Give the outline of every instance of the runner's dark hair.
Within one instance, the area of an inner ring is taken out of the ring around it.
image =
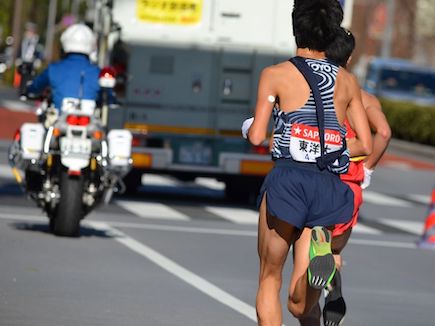
[[[343,19],[343,10],[338,0],[295,0],[292,14],[293,26],[293,33],[295,37],[297,48],[307,48],[318,51],[325,51],[327,47],[334,39],[340,29],[340,25]]]
[[[355,43],[356,45],[355,39],[352,33],[345,28],[341,28],[333,42],[328,46],[326,50],[326,54],[327,58],[339,65],[346,68],[347,62],[355,48]]]

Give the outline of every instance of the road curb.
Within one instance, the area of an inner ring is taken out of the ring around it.
[[[405,153],[413,156],[415,155],[419,157],[431,160],[433,163],[435,160],[435,146],[432,146],[415,143],[397,139],[391,139],[390,143],[387,150],[389,152],[396,152]]]

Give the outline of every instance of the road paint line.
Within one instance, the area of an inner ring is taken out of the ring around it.
[[[14,177],[12,173],[11,167],[8,165],[4,164],[0,164],[0,178],[13,179]]]
[[[138,229],[157,230],[161,231],[180,232],[203,234],[228,235],[229,236],[238,236],[257,237],[257,231],[242,231],[211,228],[210,229],[204,228],[187,227],[167,226],[152,224],[133,223],[119,222],[103,221],[100,223],[105,223],[109,225],[120,227]],[[418,249],[415,243],[403,242],[381,241],[370,239],[366,240],[362,239],[355,239],[353,236],[349,241],[350,244],[355,244],[367,246],[394,248]],[[33,222],[48,222],[47,218],[43,216],[31,215],[6,214],[0,213],[0,219],[5,220],[13,220]],[[89,225],[98,222],[84,220],[83,224]]]
[[[406,207],[412,207],[413,205],[407,201],[390,196],[375,192],[364,190],[363,193],[363,199],[365,203],[366,203],[389,206]]]
[[[214,190],[224,190],[225,188],[225,183],[218,181],[215,179],[211,178],[197,177],[195,180],[195,184],[196,184],[203,187]]]
[[[142,184],[148,185],[159,186],[170,186],[174,187],[180,185],[180,182],[170,177],[162,175],[154,174],[149,173],[151,174],[143,174],[142,177]]]
[[[349,244],[355,244],[367,246],[381,247],[388,248],[413,249],[418,249],[418,248],[415,243],[395,242],[384,241],[374,240],[369,240],[350,238],[349,240]]]
[[[257,235],[257,231],[231,230],[227,229],[204,228],[198,227],[173,226],[152,224],[133,223],[124,222],[105,222],[112,226],[117,227],[132,228],[152,230],[181,232],[190,233],[212,234],[217,235],[239,236],[256,237]]]
[[[239,208],[222,207],[214,206],[205,206],[204,208],[205,210],[214,214],[222,218],[238,224],[257,225],[258,223],[259,214],[257,211],[249,209]]]
[[[368,234],[379,235],[383,233],[379,230],[362,224],[363,223],[358,223],[353,227],[352,228],[352,232],[364,234]]]
[[[48,218],[45,216],[32,215],[14,214],[8,214],[0,213],[0,219],[7,220],[27,221],[30,222],[48,222]]]
[[[9,111],[22,112],[34,112],[34,108],[30,105],[16,100],[1,100],[0,102],[0,106],[3,107],[7,108]]]
[[[130,212],[139,217],[149,219],[179,220],[187,221],[190,220],[190,217],[175,210],[166,205],[158,203],[142,202],[129,201],[121,200],[117,200],[115,203]]]
[[[407,232],[418,235],[422,235],[423,234],[424,226],[424,222],[416,221],[397,220],[387,219],[380,219],[376,221],[378,222]]]
[[[242,301],[203,278],[187,269],[151,248],[140,242],[130,237],[118,230],[105,223],[99,222],[90,222],[89,224],[96,229],[107,232],[115,237],[114,239],[128,248],[151,261],[160,267],[198,290],[230,308],[245,316],[255,322],[257,321],[255,308]]]
[[[431,200],[431,196],[427,195],[413,194],[409,194],[405,197],[408,198],[416,202],[420,203],[424,205],[429,205]]]
[[[115,222],[105,221],[104,223],[115,226],[120,227],[140,229],[157,230],[161,231],[178,232],[183,232],[201,234],[229,235],[238,236],[257,237],[257,232],[251,231],[240,231],[223,229],[209,228],[211,229],[205,228],[188,227],[176,226],[167,226],[151,224],[128,223],[120,222]],[[407,242],[380,241],[372,239],[364,240],[366,239],[355,239],[353,236],[349,241],[349,243],[367,246],[395,248],[417,249],[416,244]]]

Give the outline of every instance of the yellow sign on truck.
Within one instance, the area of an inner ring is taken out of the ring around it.
[[[137,19],[146,23],[177,25],[192,25],[200,23],[202,15],[202,6],[203,0],[137,0]]]

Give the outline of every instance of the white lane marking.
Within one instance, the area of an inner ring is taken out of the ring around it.
[[[238,236],[257,237],[257,232],[251,231],[240,231],[224,229],[208,228],[185,227],[179,226],[169,226],[150,224],[129,223],[119,222],[110,222],[106,221],[105,223],[115,226],[120,227],[153,230],[167,231],[174,232],[183,232],[199,234],[210,234],[221,235]],[[349,243],[367,246],[381,247],[396,248],[417,249],[416,244],[407,242],[380,241],[372,239],[367,239],[369,240],[350,238]]]
[[[161,186],[179,186],[180,182],[170,177],[161,175],[153,174],[143,174],[142,177],[142,184],[146,185]]]
[[[381,247],[388,248],[392,248],[411,249],[418,249],[417,245],[415,243],[397,242],[384,241],[372,240],[368,240],[351,238],[350,240],[349,238],[349,244],[355,244],[367,246]]]
[[[408,163],[403,162],[399,162],[389,161],[390,162],[386,162],[382,163],[383,166],[393,168],[404,171],[408,171],[412,169],[412,165]]]
[[[390,196],[375,192],[364,190],[363,193],[363,199],[365,203],[366,203],[389,206],[406,207],[413,207],[412,203],[410,203],[404,200],[395,198]]]
[[[212,234],[217,235],[238,236],[257,237],[257,231],[234,230],[224,229],[206,228],[196,227],[174,226],[167,225],[147,224],[138,223],[120,222],[106,222],[115,227],[133,228],[140,229],[152,230],[167,231],[180,232],[189,233]]]
[[[237,208],[224,207],[212,206],[205,206],[204,208],[205,210],[214,214],[222,218],[238,224],[257,225],[259,216],[257,211],[249,209]]]
[[[195,180],[195,184],[199,185],[206,188],[214,190],[224,190],[225,188],[225,183],[218,181],[215,179],[211,178],[197,177]]]
[[[29,215],[19,214],[10,214],[0,213],[0,219],[5,220],[15,220],[20,221],[39,222],[48,222],[48,218],[45,216],[34,215],[28,214]]]
[[[9,100],[4,100],[0,101],[0,107],[3,107],[11,111],[22,112],[33,112],[34,110],[34,108],[30,105],[19,101]]]
[[[201,292],[245,316],[255,322],[257,321],[255,308],[242,301],[203,278],[180,265],[148,246],[130,237],[118,230],[105,223],[99,222],[89,222],[90,225],[95,228],[109,233],[114,236],[114,239],[131,250],[146,258],[168,272],[179,278],[183,281],[192,286]]]
[[[178,180],[170,176],[161,175],[153,174],[144,174],[142,177],[142,184],[152,186],[162,186],[175,187],[179,186],[195,188],[193,187],[201,187],[213,190],[224,190],[226,185],[222,182],[220,182],[213,178],[197,177],[194,181],[190,182],[186,182]]]
[[[144,202],[127,201],[123,200],[116,200],[115,203],[125,209],[138,216],[138,217],[150,219],[182,220],[186,221],[190,220],[190,217],[175,210],[166,205],[158,203]]]
[[[420,203],[425,205],[429,205],[431,200],[431,196],[427,195],[413,194],[409,194],[405,196],[408,198],[412,200]]]
[[[175,232],[181,232],[201,234],[213,234],[218,235],[239,236],[256,237],[258,232],[250,231],[240,231],[223,229],[209,228],[211,229],[203,228],[170,226],[152,224],[132,223],[118,222],[102,221],[102,223],[119,227],[138,229],[155,230]],[[416,243],[402,242],[380,241],[372,239],[366,240],[352,238],[348,241],[352,244],[357,244],[366,246],[383,247],[413,249],[417,249]],[[5,220],[13,220],[35,222],[47,221],[47,218],[43,216],[33,215],[6,214],[0,213],[0,219]],[[94,222],[85,220],[83,223],[87,225]]]
[[[12,179],[14,178],[12,172],[11,167],[8,165],[4,164],[0,164],[0,177],[3,178],[8,179]]]
[[[379,235],[383,233],[380,230],[364,225],[360,223],[358,223],[352,228],[352,232],[364,234],[370,234]]]
[[[419,221],[394,220],[390,219],[378,219],[380,220],[376,220],[376,221],[389,226],[411,233],[418,235],[422,235],[423,233],[424,227],[424,223]]]

